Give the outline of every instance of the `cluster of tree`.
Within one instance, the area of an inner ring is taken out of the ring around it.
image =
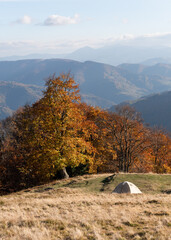
[[[150,129],[144,126],[138,113],[132,108],[128,106],[119,107],[115,113],[111,113],[88,105],[80,102],[80,98],[79,89],[73,78],[68,74],[61,74],[59,77],[53,76],[46,81],[46,88],[41,99],[31,106],[26,106],[18,110],[13,116],[1,121],[0,126],[0,189],[6,191],[13,191],[49,181],[60,176],[64,177],[68,176],[66,169],[70,172],[70,176],[77,173],[93,173],[97,172],[122,171],[127,172],[131,171],[146,172],[151,171],[161,173],[171,172],[171,140],[168,135],[157,129]]]

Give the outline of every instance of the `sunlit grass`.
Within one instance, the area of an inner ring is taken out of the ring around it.
[[[94,175],[78,177],[71,179],[59,181],[8,195],[0,197],[0,239],[45,240],[57,239],[70,240],[82,240],[86,239],[93,240],[124,239],[169,240],[171,231],[171,195],[167,194],[161,193],[162,188],[167,189],[171,188],[171,175],[154,175],[150,174],[146,175],[122,174],[110,179],[111,174],[104,175]],[[111,190],[117,185],[117,183],[125,180],[131,181],[137,185],[145,193],[136,195],[124,194],[111,194]],[[156,179],[154,186],[152,189],[152,182]],[[145,186],[142,185],[145,181]]]
[[[166,175],[148,174],[112,174],[102,174],[98,175],[89,175],[81,177],[78,177],[66,180],[61,181],[57,181],[54,185],[51,185],[51,188],[59,188],[63,187],[76,188],[80,188],[87,192],[105,192],[109,193],[113,191],[113,190],[120,182],[127,181],[134,183],[143,193],[159,193],[163,192],[168,189],[171,189],[171,175],[167,174]],[[41,190],[43,191],[44,186]]]

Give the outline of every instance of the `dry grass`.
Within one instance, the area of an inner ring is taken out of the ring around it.
[[[167,194],[148,194],[134,195],[103,193],[83,192],[83,189],[65,187],[59,188],[51,188],[47,186],[42,190],[36,188],[5,196],[0,196],[0,239],[45,240],[57,239],[74,240],[82,240],[86,239],[95,240],[116,239],[121,240],[126,239],[167,240],[171,239],[171,195]]]

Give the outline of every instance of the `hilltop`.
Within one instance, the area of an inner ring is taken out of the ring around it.
[[[104,174],[102,175],[87,175],[73,178],[68,180],[56,181],[50,184],[24,190],[20,192],[0,197],[0,237],[3,239],[39,239],[43,240],[48,239],[74,240],[87,239],[96,239],[100,240],[117,239],[159,239],[168,240],[171,226],[170,194],[161,193],[161,189],[167,189],[170,185],[171,175],[139,174],[122,174],[117,176],[112,181],[111,174]],[[144,193],[139,195],[129,195],[111,194],[111,190],[116,186],[117,181],[121,181],[125,178],[134,182],[137,186],[141,187]],[[100,190],[107,183],[104,191]],[[158,189],[156,193],[154,189]]]

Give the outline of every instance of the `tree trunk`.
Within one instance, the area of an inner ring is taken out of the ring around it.
[[[62,179],[68,179],[69,177],[68,173],[67,172],[65,167],[59,171],[59,177]]]

